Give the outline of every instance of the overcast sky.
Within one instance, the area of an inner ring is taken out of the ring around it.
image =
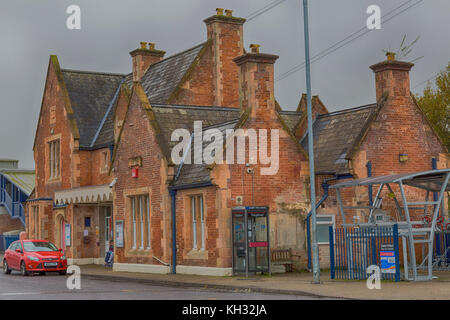
[[[62,68],[122,73],[129,73],[131,69],[130,51],[138,47],[140,41],[155,42],[157,49],[166,50],[166,57],[189,48],[198,42],[206,39],[206,28],[202,20],[214,14],[216,7],[231,8],[234,16],[246,17],[275,0],[269,0],[99,0],[1,0],[0,8],[0,158],[19,158],[21,167],[34,168],[32,149],[50,53],[57,55]],[[406,61],[422,56],[410,73],[412,87],[432,77],[446,66],[450,59],[450,0],[309,0],[311,57],[364,27],[368,16],[365,11],[370,4],[380,5],[382,15],[407,2],[405,6],[392,13],[389,17],[415,3],[420,2],[387,22],[381,21],[381,29],[371,31],[312,64],[311,71],[313,94],[318,94],[326,106],[331,111],[372,103],[375,99],[374,76],[368,66],[384,59],[383,49],[397,50],[405,33],[408,42],[421,37]],[[303,62],[304,58],[302,0],[287,0],[244,25],[244,39],[246,49],[250,43],[260,43],[262,52],[280,55],[275,66],[275,78]],[[276,98],[284,109],[295,110],[301,94],[306,91],[304,68],[290,76],[275,83]],[[70,30],[66,29],[67,7],[73,3],[81,7],[81,30]],[[415,94],[424,88],[424,84],[412,89]]]

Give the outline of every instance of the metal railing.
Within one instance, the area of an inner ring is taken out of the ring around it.
[[[6,190],[2,189],[3,190],[0,190],[1,194],[1,198],[3,199],[2,203],[5,207],[8,212],[11,216],[11,217],[18,218],[20,219],[23,225],[25,225],[25,221],[24,210],[23,206],[21,202],[14,202],[9,194]]]
[[[381,280],[387,280],[400,281],[398,227],[396,224],[392,226],[360,227],[344,227],[332,229],[331,225],[329,230],[330,252],[330,270],[332,279],[358,280],[365,280],[373,273],[368,273],[368,267],[372,265],[378,266],[381,273]]]

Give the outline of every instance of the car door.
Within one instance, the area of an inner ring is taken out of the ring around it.
[[[13,242],[10,246],[7,253],[7,256],[5,257],[10,268],[17,269],[17,262],[18,254],[15,250],[18,248],[17,244],[19,243],[17,242]]]
[[[18,241],[16,246],[16,250],[19,249],[20,251],[20,253],[15,252],[16,254],[17,259],[16,262],[17,269],[20,270],[21,259],[24,251],[22,245],[21,241]]]

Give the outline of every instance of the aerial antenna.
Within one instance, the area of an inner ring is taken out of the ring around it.
[[[407,36],[406,33],[403,37],[399,47],[397,51],[395,51],[391,50],[389,45],[389,49],[383,49],[382,51],[386,53],[386,55],[393,53],[394,53],[398,60],[402,60],[406,58],[411,52],[414,46],[420,38],[420,36],[418,36],[415,40],[408,44],[406,44],[406,40]],[[421,56],[407,62],[413,62],[418,60],[424,57],[425,56]]]

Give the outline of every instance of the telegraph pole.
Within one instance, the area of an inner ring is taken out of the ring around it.
[[[308,15],[308,0],[303,0],[304,26],[305,57],[306,69],[307,102],[308,139],[308,150],[310,174],[310,189],[312,220],[311,218],[312,230],[312,240],[313,262],[313,283],[317,284],[320,283],[320,275],[319,256],[317,240],[316,226],[316,208],[315,204],[316,200],[315,191],[315,181],[314,158],[312,119],[311,83],[310,74],[309,38]]]

